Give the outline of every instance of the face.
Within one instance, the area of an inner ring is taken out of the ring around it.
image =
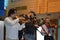
[[[50,22],[50,19],[46,18],[48,19],[45,19],[46,24],[47,23]]]
[[[15,14],[11,14],[12,19],[13,18],[16,17],[16,12]]]
[[[29,18],[27,21],[30,22],[31,22]]]

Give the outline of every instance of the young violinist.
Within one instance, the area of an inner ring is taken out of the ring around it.
[[[9,10],[8,13],[8,17],[6,17],[4,21],[6,29],[6,40],[18,40],[18,28],[20,27],[19,20],[20,19],[22,19],[20,17],[16,18],[15,18],[17,14],[16,13],[16,9],[13,8]]]

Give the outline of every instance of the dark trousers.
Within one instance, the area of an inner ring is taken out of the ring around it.
[[[23,33],[22,29],[21,32],[19,29],[18,34],[18,36],[19,40],[21,40]]]
[[[54,40],[53,36],[47,36],[49,35],[45,36],[44,35],[44,40]]]

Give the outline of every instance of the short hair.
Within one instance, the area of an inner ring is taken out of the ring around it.
[[[48,17],[46,17],[45,20],[50,18]]]
[[[33,11],[28,12],[31,13],[35,16],[36,16],[35,12]]]
[[[15,14],[16,9],[13,8],[8,11],[8,16],[11,16],[11,14]]]

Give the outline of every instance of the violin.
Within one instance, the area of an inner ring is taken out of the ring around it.
[[[14,20],[20,17],[16,16],[12,18],[14,19],[12,20]]]

